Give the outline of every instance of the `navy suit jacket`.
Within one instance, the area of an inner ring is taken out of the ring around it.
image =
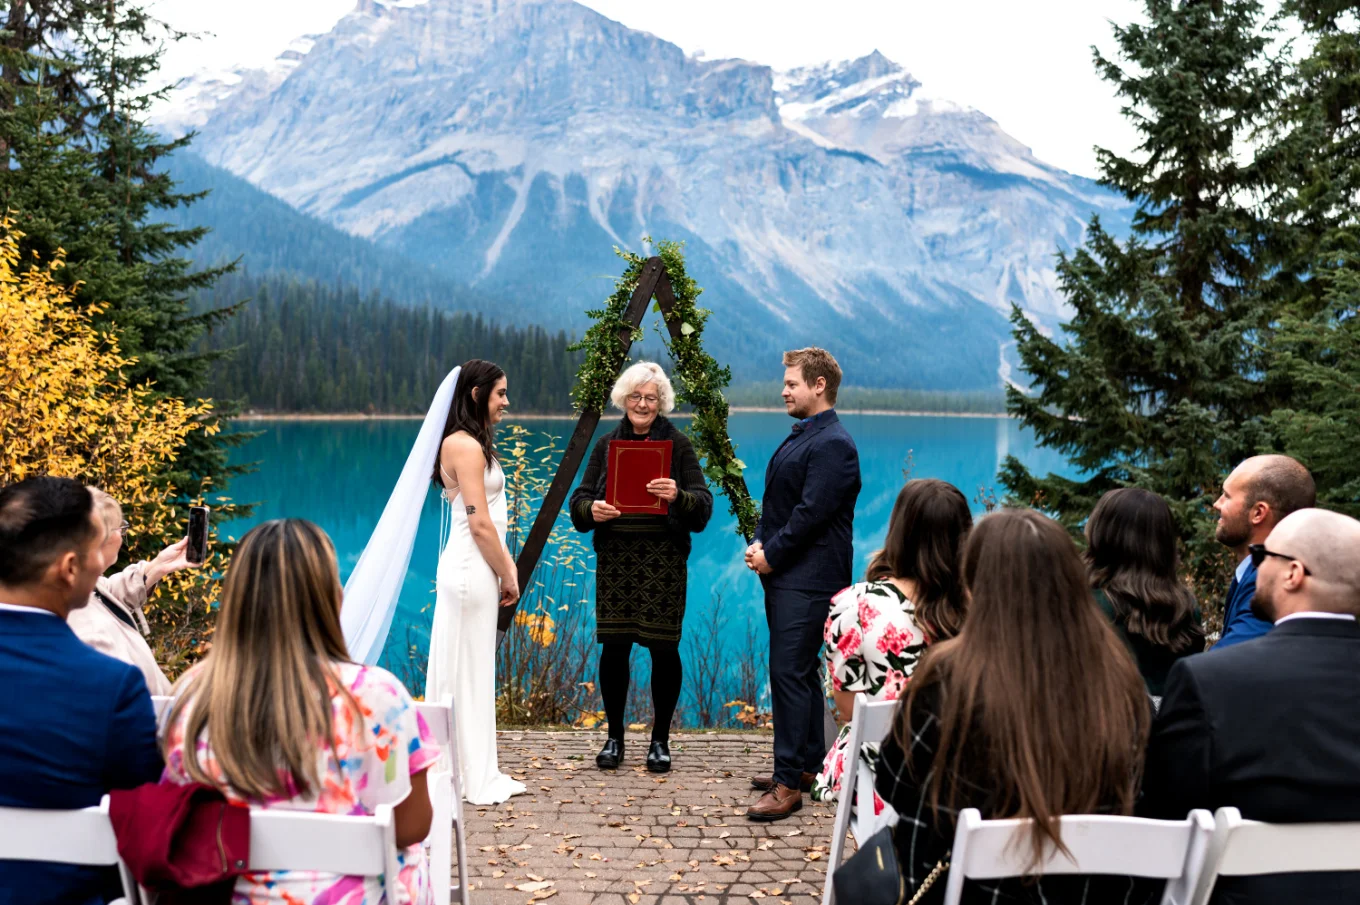
[[[772,573],[761,577],[767,588],[788,588],[835,593],[852,583],[854,506],[862,485],[857,448],[833,409],[818,416],[802,431],[791,435],[774,454],[766,470],[761,518],[756,533]]]
[[[5,699],[0,708],[0,806],[51,809],[73,809],[96,805],[111,788],[130,788],[160,779],[162,763],[156,739],[156,722],[149,694],[140,670],[85,646],[59,617],[39,611],[19,612],[0,608],[0,685]],[[99,903],[111,875],[107,869],[0,859],[0,902],[51,903]]]
[[[1356,678],[1360,655],[1360,626],[1355,621],[1304,617],[1277,624],[1267,635],[1224,650],[1216,646],[1206,653],[1181,659],[1172,667],[1148,743],[1140,815],[1179,820],[1192,808],[1238,807],[1245,818],[1277,823],[1360,821],[1360,684]],[[1286,903],[1337,905],[1360,902],[1360,873],[1318,873],[1219,878],[1212,901],[1216,905],[1282,905]]]
[[[1227,647],[1262,636],[1271,630],[1272,624],[1252,615],[1251,604],[1255,592],[1257,569],[1249,562],[1241,580],[1231,589],[1225,607],[1222,633],[1220,639],[1214,646],[1215,650]]]

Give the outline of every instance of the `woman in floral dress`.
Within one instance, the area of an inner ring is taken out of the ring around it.
[[[429,905],[434,899],[422,842],[433,820],[425,773],[438,757],[438,749],[405,688],[385,669],[350,662],[340,624],[341,588],[333,545],[317,525],[299,519],[269,521],[249,531],[239,544],[227,573],[211,652],[179,681],[162,736],[166,782],[202,782],[218,787],[231,802],[262,808],[349,815],[372,815],[379,805],[393,805],[398,865],[397,902],[385,901],[381,878],[303,871],[249,872],[236,879],[232,905]]]
[[[904,694],[911,674],[928,644],[955,636],[963,623],[964,594],[958,568],[959,552],[973,523],[966,498],[954,485],[935,479],[910,480],[899,493],[890,520],[884,547],[871,562],[864,580],[835,595],[824,631],[827,664],[842,727],[811,787],[814,800],[834,801],[852,764],[846,749],[855,694],[863,693],[872,701],[892,701]],[[865,745],[863,754],[872,768],[877,756],[877,744]],[[875,815],[882,811],[882,802],[875,794]]]

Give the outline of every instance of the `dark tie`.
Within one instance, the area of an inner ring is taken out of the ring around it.
[[[1239,586],[1239,581],[1235,574],[1230,584],[1225,601],[1223,610],[1225,627],[1228,619],[1231,614],[1231,608],[1234,595]]]
[[[803,422],[800,421],[795,423],[792,427],[792,433],[796,434],[800,433],[804,430],[806,426]]]

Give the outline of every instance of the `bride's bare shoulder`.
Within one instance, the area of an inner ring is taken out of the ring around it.
[[[444,439],[440,449],[446,454],[454,456],[466,456],[475,455],[479,457],[485,457],[480,443],[470,432],[460,430],[451,434]]]

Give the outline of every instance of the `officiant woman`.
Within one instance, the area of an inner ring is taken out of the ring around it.
[[[580,484],[571,497],[570,514],[577,531],[594,532],[593,545],[596,555],[596,636],[602,647],[598,679],[608,726],[608,739],[595,760],[601,769],[616,769],[624,759],[625,710],[630,682],[630,656],[634,643],[650,650],[654,720],[646,763],[648,770],[662,774],[670,769],[669,728],[680,695],[682,672],[679,646],[686,601],[687,561],[691,548],[690,533],[702,531],[712,514],[713,500],[690,440],[664,416],[674,409],[674,390],[662,367],[652,362],[638,362],[623,372],[612,389],[611,401],[625,415],[616,427],[597,440]],[[608,448],[611,440],[672,441],[670,476],[648,482],[647,491],[668,503],[667,515],[621,513],[606,502]]]

